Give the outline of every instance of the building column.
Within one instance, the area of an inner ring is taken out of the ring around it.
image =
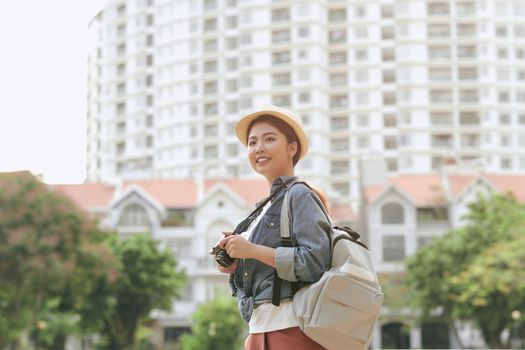
[[[376,323],[374,326],[372,343],[371,344],[371,348],[376,349],[380,349],[382,348],[381,335],[381,328],[382,324],[380,322],[376,322]]]
[[[417,326],[419,327],[412,327],[410,331],[410,347],[413,349],[418,349],[422,348],[421,329],[421,327]]]

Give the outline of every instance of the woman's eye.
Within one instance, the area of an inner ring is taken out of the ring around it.
[[[253,145],[254,147],[255,143],[254,141],[250,141],[248,144],[248,146],[252,147]]]
[[[273,137],[268,137],[268,139],[267,137],[265,141],[267,142],[271,142],[275,140]]]

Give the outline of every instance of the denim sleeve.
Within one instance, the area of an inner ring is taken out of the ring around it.
[[[280,278],[292,282],[300,281],[310,283],[318,281],[324,272],[329,269],[330,261],[331,257],[330,252],[330,240],[329,236],[331,228],[330,224],[311,191],[304,191],[292,197],[291,204],[291,235],[294,242],[294,247],[280,247],[276,248],[276,269]]]

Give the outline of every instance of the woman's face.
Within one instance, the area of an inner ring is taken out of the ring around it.
[[[248,137],[248,158],[253,169],[258,173],[266,177],[269,182],[280,176],[293,176],[293,157],[297,151],[297,143],[293,142],[289,144],[285,135],[272,125],[263,121],[254,123],[250,131]]]

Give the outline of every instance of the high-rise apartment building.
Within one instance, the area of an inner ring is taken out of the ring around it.
[[[340,199],[355,204],[359,194],[359,161],[371,155],[384,157],[389,175],[439,172],[442,163],[471,163],[493,173],[525,172],[525,2],[516,0],[368,0],[364,1],[320,0],[301,1],[265,0],[111,0],[90,24],[95,39],[89,59],[88,176],[89,180],[109,180],[113,178],[186,177],[220,171],[239,177],[254,176],[234,135],[233,127],[239,115],[262,105],[271,104],[288,107],[301,117],[307,128],[311,144],[310,155],[298,165],[298,173],[329,192],[338,193]]]

